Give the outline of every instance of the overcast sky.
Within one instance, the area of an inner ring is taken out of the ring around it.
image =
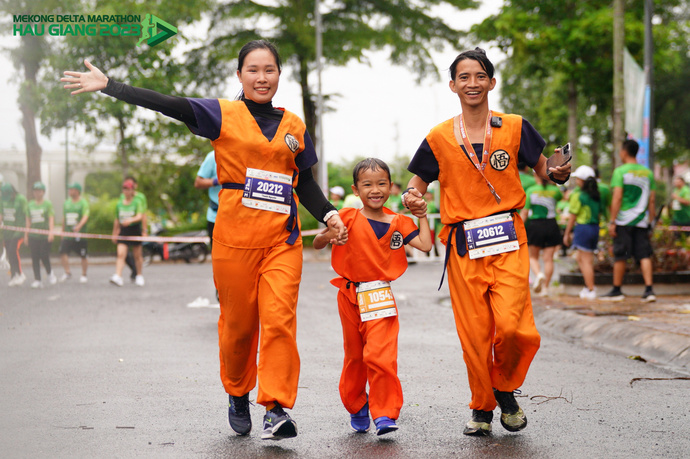
[[[444,52],[433,54],[442,79],[436,81],[429,79],[418,85],[413,74],[404,67],[389,65],[383,52],[369,54],[371,66],[360,64],[328,68],[322,73],[323,94],[340,94],[331,104],[337,110],[324,116],[324,150],[327,161],[338,162],[356,155],[374,156],[388,161],[398,152],[410,157],[433,126],[459,113],[460,108],[457,96],[449,91],[447,68],[461,49],[448,49]],[[0,56],[0,99],[2,106],[0,113],[0,150],[15,149],[24,154],[24,133],[20,123],[20,113],[16,102],[18,83],[11,81],[14,70],[6,55]],[[447,21],[454,27],[464,29],[499,10],[502,0],[485,0],[479,10],[448,14]],[[284,74],[273,104],[302,115],[300,87]],[[40,137],[39,141],[44,150],[64,150],[65,131],[57,131],[52,138]],[[241,87],[233,75],[226,94],[218,94],[213,96],[232,99]],[[10,36],[0,37],[0,47],[15,47],[19,38]],[[496,64],[504,57],[495,49],[487,48],[488,56]],[[490,108],[499,109],[497,87],[490,97]],[[87,97],[108,97],[103,95],[87,95]],[[316,75],[312,75],[312,82],[316,86]],[[58,74],[55,83],[60,84]],[[179,33],[186,33],[181,27]]]

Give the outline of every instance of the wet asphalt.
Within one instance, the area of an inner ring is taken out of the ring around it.
[[[686,457],[690,447],[690,382],[682,364],[666,361],[656,354],[640,355],[634,332],[615,350],[595,336],[612,334],[605,326],[642,326],[646,320],[630,320],[624,315],[588,314],[587,306],[566,298],[535,299],[535,313],[543,341],[518,400],[530,419],[526,430],[509,434],[494,418],[492,437],[471,439],[460,433],[469,416],[467,379],[445,287],[436,291],[441,271],[440,262],[418,263],[393,285],[400,311],[399,373],[405,396],[398,432],[381,437],[351,433],[337,390],[342,356],[342,339],[335,301],[336,289],[327,282],[334,275],[325,261],[307,261],[305,265],[298,312],[298,342],[302,363],[298,400],[291,413],[300,428],[298,438],[274,442],[260,440],[261,406],[252,407],[254,429],[249,437],[234,437],[227,427],[227,401],[218,376],[217,320],[210,264],[159,263],[145,268],[146,287],[115,287],[106,282],[113,269],[111,264],[93,264],[87,285],[73,281],[40,289],[0,287],[0,456],[10,458],[174,457],[233,458],[272,457],[401,457],[522,457],[526,458],[581,457]],[[656,332],[668,334],[670,329],[656,326]]]

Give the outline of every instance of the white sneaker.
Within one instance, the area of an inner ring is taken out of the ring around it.
[[[541,272],[539,272],[534,282],[533,288],[535,293],[540,293],[542,289],[544,286],[543,284],[545,279],[545,275]]]
[[[70,279],[71,279],[72,276],[71,273],[63,273],[59,280],[60,283],[64,282]]]
[[[543,287],[540,292],[536,294],[539,297],[547,297],[548,295],[548,290],[547,286],[543,286]]]
[[[31,288],[38,289],[43,287],[43,285],[42,281],[36,280],[31,283]]]
[[[82,275],[79,280],[79,282],[83,284],[88,282],[88,278],[86,276]]]
[[[52,272],[47,276],[47,280],[50,285],[55,285],[57,282],[57,278],[54,273],[54,272],[50,271]]]
[[[597,298],[596,289],[590,290],[586,287],[582,287],[584,288],[580,291],[579,296],[581,299],[590,300],[596,300]]]
[[[15,281],[14,286],[19,286],[23,284],[26,280],[26,276],[22,273],[21,273],[16,276],[16,280]]]
[[[8,282],[8,286],[11,287],[16,285],[17,280],[19,276],[20,275],[16,274],[15,275],[11,277],[10,281]]]
[[[110,283],[111,283],[117,286],[122,287],[124,283],[122,277],[116,274],[114,274],[110,279]]]
[[[135,284],[138,286],[142,287],[145,285],[145,281],[143,275],[137,275],[135,279]]]

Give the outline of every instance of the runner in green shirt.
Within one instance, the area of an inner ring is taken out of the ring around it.
[[[66,200],[63,207],[64,219],[62,227],[64,232],[74,232],[79,233],[86,232],[86,224],[89,218],[90,208],[88,201],[81,196],[82,188],[79,183],[72,183],[68,188],[69,199]],[[65,272],[60,279],[61,283],[71,278],[71,274],[68,257],[70,252],[78,253],[81,259],[82,274],[80,278],[80,283],[85,283],[88,281],[87,276],[88,263],[87,256],[87,239],[84,238],[64,237],[61,242],[59,251],[61,258],[61,262]]]
[[[137,190],[138,184],[136,178],[130,175],[125,178],[125,181],[130,180],[134,185],[134,198],[141,202],[142,208],[142,236],[148,236],[148,224],[146,211],[148,210],[147,199],[145,195]],[[136,282],[136,277],[141,271],[137,269],[137,265],[132,252],[128,251],[125,259],[125,263],[131,269],[130,278],[131,282]],[[124,200],[124,194],[120,194],[120,201]]]
[[[131,248],[136,266],[137,272],[135,279],[135,284],[139,286],[144,286],[145,282],[142,274],[142,242],[122,239],[118,239],[118,236],[142,236],[142,222],[144,213],[143,200],[135,198],[134,182],[130,179],[123,181],[123,198],[117,203],[116,210],[116,217],[113,227],[113,235],[112,239],[117,245],[116,273],[110,278],[110,282],[118,286],[123,286],[122,272],[124,267],[127,254]]]
[[[621,290],[626,268],[626,260],[632,256],[639,262],[645,284],[645,291],[641,299],[646,302],[651,302],[656,300],[653,290],[652,257],[653,252],[649,237],[655,221],[655,193],[656,187],[653,171],[637,163],[638,142],[631,140],[625,140],[619,153],[623,164],[614,170],[611,182],[612,192],[611,219],[609,226],[609,232],[614,240],[613,250],[614,254],[613,290],[600,298],[611,301],[622,301],[625,297]]]
[[[34,199],[28,203],[28,212],[31,229],[44,230],[50,231],[47,235],[43,234],[30,233],[25,239],[29,246],[32,259],[32,264],[35,281],[31,284],[31,288],[43,288],[43,283],[41,277],[40,265],[43,263],[47,276],[48,283],[52,285],[56,283],[57,279],[52,269],[50,259],[50,250],[54,237],[52,233],[54,229],[54,212],[52,203],[45,198],[46,186],[39,181],[34,183],[32,191]]]
[[[538,176],[535,178],[535,184],[526,190],[526,203],[520,214],[525,223],[528,241],[528,247],[531,269],[535,275],[533,286],[534,292],[540,296],[547,296],[550,283],[554,270],[554,263],[553,259],[557,248],[562,242],[560,230],[556,218],[556,205],[562,198],[562,194],[558,186],[548,183]],[[544,268],[542,272],[540,258],[543,262]]]
[[[671,208],[672,212],[672,225],[679,226],[690,226],[690,189],[681,176],[676,176],[674,179],[674,189],[671,196],[672,198]],[[686,234],[690,232],[684,231]]]
[[[603,199],[595,177],[595,171],[589,166],[583,165],[578,167],[571,177],[575,178],[578,187],[571,194],[569,200],[569,218],[563,238],[563,244],[577,249],[576,258],[580,270],[582,274],[585,286],[579,293],[580,299],[593,300],[597,298],[595,287],[594,270],[594,253],[598,246],[600,226],[600,220],[605,214]]]
[[[28,218],[28,203],[26,198],[17,192],[12,184],[8,182],[4,182],[0,190],[2,194],[2,199],[0,202],[0,223],[9,226],[25,228],[30,225]],[[10,279],[8,286],[12,287],[21,285],[25,282],[26,278],[21,269],[21,260],[19,254],[19,248],[25,237],[24,231],[3,230],[4,248],[5,246],[8,261],[10,265]]]

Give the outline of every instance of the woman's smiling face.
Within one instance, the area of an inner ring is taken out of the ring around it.
[[[263,104],[271,102],[278,88],[280,73],[279,67],[272,52],[268,49],[258,48],[247,54],[244,60],[242,68],[237,71],[237,75],[242,86],[244,95],[247,99]]]

